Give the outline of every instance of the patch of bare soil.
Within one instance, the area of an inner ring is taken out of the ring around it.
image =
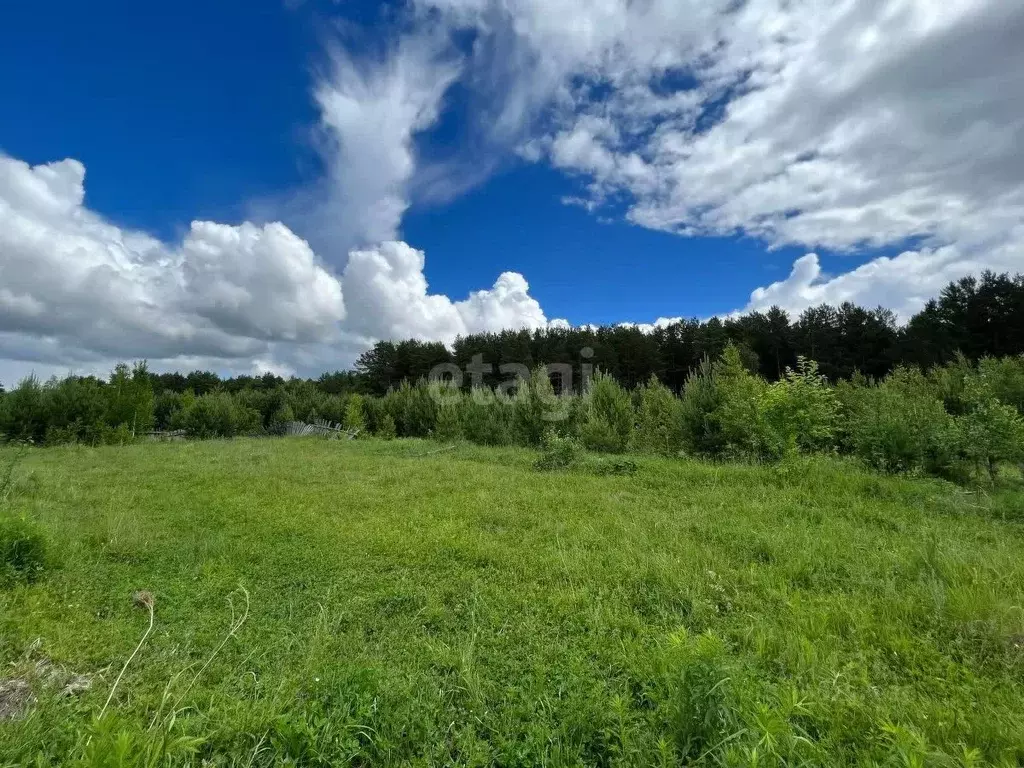
[[[0,722],[18,719],[25,713],[34,701],[34,696],[30,685],[26,680],[19,678],[12,678],[8,679],[0,679]]]
[[[72,673],[43,656],[37,655],[42,643],[38,640],[28,648],[20,661],[14,664],[9,677],[0,678],[0,722],[15,720],[25,716],[36,700],[35,692],[43,690],[57,690],[60,697],[75,696],[90,690],[93,680],[92,676]]]

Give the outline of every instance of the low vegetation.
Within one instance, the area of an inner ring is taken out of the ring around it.
[[[1,765],[714,765],[1018,765],[1024,758],[1024,546],[1021,487],[1006,479],[994,490],[966,490],[941,480],[884,476],[837,457],[793,455],[772,465],[581,453],[571,440],[550,432],[541,438],[554,462],[538,473],[536,451],[410,440],[323,441],[312,437],[31,449],[17,461],[3,508],[5,542],[40,537],[47,554],[32,579],[11,579],[0,591],[0,696],[22,695],[0,727]],[[780,435],[818,440],[818,431],[797,429]],[[890,398],[889,384],[864,397]],[[780,406],[766,389],[766,414]],[[0,448],[0,466],[18,449]]]
[[[203,394],[166,392],[155,396],[144,364],[117,367],[107,384],[71,377],[41,384],[31,377],[0,397],[0,431],[14,438],[50,445],[75,442],[91,445],[131,442],[151,428],[178,430],[194,438],[280,434],[288,421],[328,419],[359,434],[383,437],[429,437],[449,443],[465,439],[482,445],[538,447],[553,433],[595,452],[655,454],[777,462],[796,455],[833,454],[852,456],[881,471],[927,474],[968,483],[994,482],[1001,471],[1015,472],[1024,459],[1024,357],[984,358],[975,365],[963,358],[927,371],[900,367],[878,382],[860,376],[833,384],[818,372],[817,363],[801,358],[774,383],[749,370],[740,349],[730,344],[717,362],[706,361],[691,373],[678,396],[655,378],[631,392],[598,370],[579,393],[568,391],[556,396],[551,374],[544,366],[497,389],[458,389],[436,381],[405,382],[382,397],[360,395],[324,395],[301,381],[289,386]]]

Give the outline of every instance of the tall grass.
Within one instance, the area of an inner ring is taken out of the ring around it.
[[[9,512],[31,515],[62,562],[41,579],[0,589],[0,668],[31,681],[37,700],[20,719],[0,723],[0,765],[680,765],[1015,765],[1024,759],[1022,621],[1024,542],[1013,514],[1024,506],[1020,489],[967,491],[941,481],[879,475],[843,458],[795,455],[773,466],[636,455],[636,475],[595,475],[592,456],[574,467],[579,448],[547,434],[558,472],[536,472],[536,451],[458,444],[441,454],[433,441],[240,440],[32,450],[24,458]],[[36,668],[88,676],[93,687],[72,697]],[[156,595],[154,629],[126,667],[150,620],[129,598],[142,588]],[[240,591],[233,620],[225,616],[224,599],[242,581],[251,595],[248,614]],[[127,515],[134,523],[110,546],[111,520]]]

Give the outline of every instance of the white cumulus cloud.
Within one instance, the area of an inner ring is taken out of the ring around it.
[[[998,0],[837,0],[745,0],[416,0],[420,6],[441,12],[452,26],[473,28],[479,36],[473,64],[506,87],[495,90],[493,111],[505,121],[531,127],[519,147],[524,158],[542,159],[585,180],[585,196],[565,199],[597,211],[607,202],[625,203],[628,219],[641,226],[687,235],[754,235],[770,246],[800,245],[856,254],[916,239],[922,248],[859,268],[832,294],[821,290],[836,279],[815,278],[802,293],[889,298],[893,306],[908,312],[936,285],[932,275],[1024,268],[1019,246],[1024,204],[1024,101],[1013,96],[1024,91],[1024,4]]]
[[[1011,273],[1024,269],[1024,232],[1018,232],[1006,244],[987,253],[983,261],[976,255],[966,254],[956,245],[906,251],[894,257],[879,257],[849,271],[834,275],[824,274],[817,254],[811,253],[797,259],[787,279],[754,290],[745,311],[762,311],[776,305],[793,313],[822,304],[838,305],[846,301],[868,307],[882,306],[893,310],[901,320],[906,321],[930,299],[936,297],[946,285],[968,274],[977,273],[980,267]]]
[[[70,369],[99,373],[117,360],[148,358],[159,367],[208,368],[245,372],[266,370],[310,373],[350,365],[357,354],[378,339],[412,337],[450,342],[459,334],[488,330],[543,327],[547,321],[522,275],[504,272],[491,289],[474,292],[462,302],[429,292],[423,272],[425,254],[397,241],[353,252],[340,276],[321,260],[306,242],[281,223],[230,225],[196,220],[178,245],[109,223],[85,205],[85,167],[74,159],[36,166],[0,154],[0,359],[6,360],[0,371],[8,383],[31,369],[47,374]]]
[[[473,129],[465,144],[546,162],[582,180],[579,194],[564,198],[603,216],[619,208],[636,225],[686,235],[752,235],[771,247],[798,244],[809,251],[846,253],[853,262],[827,275],[814,252],[797,260],[788,278],[752,292],[748,309],[778,304],[794,312],[820,302],[885,304],[906,317],[950,280],[984,269],[1024,271],[1024,99],[1024,4],[1002,0],[523,0],[410,0],[399,33],[378,57],[358,58],[337,47],[313,90],[325,176],[254,223],[194,222],[181,241],[169,243],[109,221],[85,205],[85,166],[73,159],[34,166],[0,154],[0,358],[41,368],[103,366],[116,359],[146,357],[176,367],[309,372],[345,365],[376,339],[413,337],[446,341],[476,331],[565,325],[547,318],[521,275],[505,271],[492,286],[459,299],[429,292],[422,251],[402,241],[401,221],[416,190],[458,190],[469,181],[442,177],[451,164],[425,162],[418,154],[418,139],[439,123],[452,85],[458,81]],[[871,258],[880,246],[897,256]],[[474,179],[494,167],[488,157]]]
[[[545,328],[548,322],[538,302],[529,295],[529,287],[522,275],[512,272],[502,273],[492,288],[474,292],[466,300],[454,302],[445,295],[430,294],[423,271],[426,255],[403,242],[386,242],[375,248],[351,252],[343,277],[354,318],[348,325],[352,330],[373,338],[386,337],[452,341],[459,335],[512,328]]]

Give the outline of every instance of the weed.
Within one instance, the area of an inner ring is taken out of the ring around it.
[[[614,459],[610,460],[600,460],[594,463],[594,470],[597,475],[633,475],[637,473],[639,469],[638,464],[634,461],[627,459]]]
[[[534,468],[539,471],[546,471],[566,469],[574,466],[580,461],[582,450],[578,442],[573,437],[562,437],[550,429],[543,435],[542,454],[534,463]]]
[[[50,562],[46,538],[39,526],[23,518],[0,517],[0,583],[22,582],[33,583],[42,577]]]

